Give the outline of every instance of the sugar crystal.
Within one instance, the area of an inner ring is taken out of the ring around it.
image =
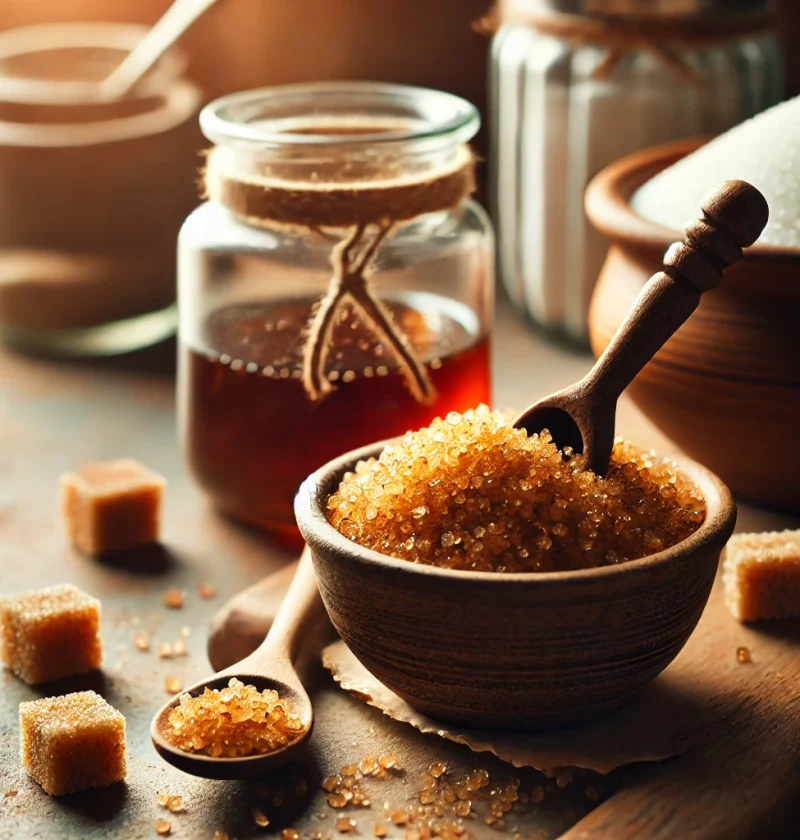
[[[259,807],[254,807],[251,812],[252,814],[253,820],[257,826],[262,827],[267,827],[270,823],[269,819],[263,811]]]
[[[356,824],[354,820],[346,817],[340,817],[335,824],[337,831],[344,833],[348,833],[354,831],[356,827]]]
[[[8,669],[30,684],[38,684],[89,671],[100,667],[102,650],[99,632],[100,602],[69,583],[32,592],[0,598],[0,658]]]
[[[160,535],[162,502],[165,485],[165,479],[130,458],[109,462],[86,464],[76,472],[61,476],[61,495],[62,513],[68,537],[76,548],[89,557],[130,549],[157,542]]]
[[[174,745],[187,752],[204,752],[213,757],[233,757],[272,752],[296,740],[305,729],[302,720],[290,710],[288,701],[280,698],[277,691],[266,689],[260,693],[254,686],[245,684],[233,677],[224,690],[205,688],[203,693],[195,697],[185,694],[168,715],[168,725],[165,735]]]
[[[46,792],[53,796],[93,788],[104,787],[124,779],[126,772],[125,718],[92,690],[20,703],[19,709],[22,763],[28,774],[39,783]]]

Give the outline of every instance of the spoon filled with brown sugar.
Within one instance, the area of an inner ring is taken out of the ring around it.
[[[323,612],[309,550],[305,548],[291,584],[267,636],[261,645],[248,657],[187,689],[167,703],[155,716],[151,725],[151,739],[161,757],[182,771],[198,776],[217,779],[236,779],[255,778],[296,758],[311,733],[313,722],[312,704],[295,666],[304,639],[309,628]]]
[[[547,429],[560,450],[570,447],[574,453],[584,453],[586,469],[605,476],[614,444],[616,406],[619,396],[645,365],[689,317],[698,305],[702,294],[714,288],[721,281],[724,270],[741,259],[742,250],[757,241],[768,220],[769,209],[765,198],[755,187],[742,180],[730,180],[706,196],[701,205],[703,218],[686,223],[685,242],[672,244],[665,256],[663,270],[653,275],[645,285],[623,324],[589,373],[578,383],[536,402],[517,417],[513,424],[530,435]]]

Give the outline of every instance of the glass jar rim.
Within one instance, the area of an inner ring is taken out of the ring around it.
[[[255,151],[271,148],[338,149],[343,151],[371,146],[403,145],[416,148],[466,143],[476,134],[480,125],[480,116],[476,107],[460,96],[437,90],[406,85],[361,81],[303,83],[268,87],[231,94],[212,101],[200,113],[200,126],[205,136],[214,143]],[[342,119],[371,118],[377,122],[383,112],[388,127],[356,132],[313,131],[313,124],[333,116],[336,102]],[[301,133],[290,127],[303,119],[312,128]],[[406,113],[402,118],[390,116],[390,107]]]

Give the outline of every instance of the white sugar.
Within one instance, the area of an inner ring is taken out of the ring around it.
[[[642,217],[679,231],[686,222],[696,216],[703,196],[727,179],[742,179],[751,183],[764,193],[770,207],[770,219],[758,242],[778,246],[800,247],[800,96],[774,107],[733,128],[663,171],[647,182],[634,194],[630,204]]]

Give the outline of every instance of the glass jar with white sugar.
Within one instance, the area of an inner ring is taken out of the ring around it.
[[[583,195],[586,184],[603,167],[625,154],[670,140],[720,132],[779,101],[782,85],[779,50],[768,0],[691,0],[678,4],[656,0],[500,0],[497,9],[499,27],[493,41],[491,94],[493,117],[493,201],[498,233],[499,268],[505,289],[516,306],[532,320],[579,343],[586,343],[588,303],[606,252],[606,243],[584,217]]]

